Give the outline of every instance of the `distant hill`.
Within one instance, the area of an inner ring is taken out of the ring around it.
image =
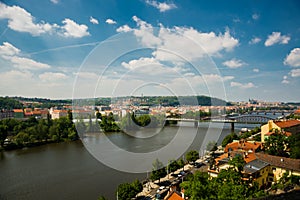
[[[229,105],[229,103],[221,99],[205,96],[178,96],[180,97],[172,96],[151,96],[135,97],[117,97],[112,99],[108,97],[95,98],[83,99],[86,104],[85,105],[107,106],[119,100],[126,100],[130,99],[133,105],[144,105],[153,106],[157,105],[166,106],[192,105],[211,106],[211,105],[220,106],[224,106]],[[68,104],[73,104],[71,99],[54,100],[43,98],[38,98],[16,97],[0,97],[0,108],[5,109],[22,108],[23,106],[22,102],[31,102],[33,107],[49,108],[53,106],[62,106]]]
[[[12,98],[8,97],[0,97],[0,109],[6,109],[10,110],[16,108],[21,108],[23,107],[22,103],[21,103],[18,101]]]

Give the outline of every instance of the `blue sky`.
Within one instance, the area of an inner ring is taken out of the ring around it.
[[[78,0],[47,0],[41,1],[27,0],[25,1],[1,1],[0,10],[0,95],[5,96],[45,97],[57,99],[79,97],[134,95],[208,95],[232,101],[244,101],[250,98],[266,101],[300,101],[300,1],[200,1],[124,0],[92,0],[88,1]]]

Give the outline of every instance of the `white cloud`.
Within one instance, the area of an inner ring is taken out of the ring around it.
[[[300,77],[300,69],[295,69],[291,70],[289,74],[293,77]]]
[[[124,25],[116,29],[117,32],[128,32],[132,30],[128,25]]]
[[[35,18],[29,12],[22,8],[18,6],[8,6],[3,3],[0,3],[0,19],[7,19],[9,28],[15,31],[29,33],[34,36],[38,36],[46,33],[50,34],[55,33],[62,35],[66,37],[73,37],[77,38],[89,35],[88,28],[85,24],[80,25],[70,19],[66,19],[61,22],[65,25],[60,26],[56,24],[50,24],[43,21],[39,22],[35,22]]]
[[[54,4],[58,4],[59,2],[59,0],[49,0]]]
[[[233,58],[233,59],[226,61],[222,63],[223,65],[228,67],[229,68],[233,69],[241,67],[245,65],[247,65],[247,63],[246,63],[241,60],[240,60]]]
[[[100,77],[98,76],[100,75],[95,74],[97,73],[91,72],[77,72],[79,73],[74,73],[75,76],[77,76],[77,78],[88,79],[90,80],[91,79],[95,80]]]
[[[289,65],[293,67],[300,67],[300,48],[294,48],[294,49],[290,51],[290,52],[286,57],[284,61],[285,66],[286,65]]]
[[[283,79],[281,83],[285,84],[289,84],[288,77],[287,76],[283,76]]]
[[[90,35],[88,31],[88,27],[86,25],[82,24],[80,25],[73,21],[73,20],[67,18],[62,21],[63,24],[62,29],[64,29],[64,33],[63,31],[64,36],[69,37],[79,38]]]
[[[161,65],[155,58],[151,57],[152,58],[144,57],[139,58],[141,59],[136,60],[132,60],[127,63],[126,62],[122,62],[121,65],[127,69],[131,70],[135,70],[134,69],[148,65]]]
[[[34,21],[34,17],[28,12],[24,9],[18,6],[8,6],[2,3],[0,3],[0,19],[7,19],[8,21],[8,27],[13,30],[20,32],[25,32],[29,33],[34,36],[37,36],[43,33],[50,32],[52,32],[56,25],[51,25],[48,23],[43,22],[39,23],[35,23]]]
[[[112,19],[106,19],[105,23],[106,22],[108,24],[116,24],[117,22]]]
[[[8,57],[8,59],[13,65],[16,68],[30,70],[48,69],[51,68],[48,64],[43,64],[45,63],[38,62],[29,58],[22,57],[16,56],[11,56],[13,57]]]
[[[253,88],[256,86],[251,82],[243,84],[238,82],[231,82],[230,85],[232,87],[237,87],[241,89],[246,89]]]
[[[156,51],[154,51],[152,55],[157,59],[163,61],[171,61],[173,62],[179,59],[178,55],[185,59],[192,60],[201,58],[205,55],[209,54],[211,56],[219,56],[222,51],[230,51],[234,49],[239,43],[238,39],[231,36],[228,27],[225,32],[217,34],[213,32],[205,33],[200,32],[191,27],[189,28],[185,27],[181,27],[165,28],[161,23],[159,28],[155,29],[152,25],[142,20],[135,16],[133,16],[133,20],[137,23],[137,28],[131,28],[127,26],[121,27],[116,30],[119,32],[123,32],[127,31],[132,30],[135,35],[140,43],[144,46],[149,47],[158,47]]]
[[[256,13],[255,13],[252,15],[252,19],[257,20],[258,20],[260,16]]]
[[[39,77],[42,81],[46,82],[50,82],[55,81],[63,80],[67,79],[67,76],[65,74],[61,73],[46,72],[44,73],[39,75]]]
[[[278,43],[281,44],[288,44],[288,43],[291,38],[289,36],[285,35],[281,35],[281,33],[279,32],[272,32],[272,34],[268,36],[268,37],[264,44],[266,45],[264,46],[271,46]]]
[[[20,50],[19,49],[15,47],[11,44],[7,42],[3,42],[3,45],[0,46],[0,55],[3,56],[11,56],[16,55],[20,53]]]
[[[260,42],[261,40],[261,38],[257,37],[252,38],[249,42],[249,44],[256,44]]]
[[[25,70],[30,70],[47,69],[51,67],[47,64],[42,63],[29,58],[24,57],[20,56],[21,51],[17,48],[11,44],[7,42],[3,42],[3,45],[0,45],[0,57],[5,60],[9,61],[12,65],[13,67]]]
[[[253,71],[254,72],[258,73],[259,71],[259,69],[258,68],[254,68]]]
[[[91,16],[90,17],[90,22],[93,24],[99,24],[98,20]]]
[[[146,0],[145,2],[149,5],[150,5],[156,8],[161,12],[163,12],[173,9],[177,8],[177,7],[174,3],[158,2],[154,0]]]

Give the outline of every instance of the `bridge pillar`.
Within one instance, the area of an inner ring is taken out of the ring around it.
[[[194,127],[196,127],[197,129],[198,125],[198,121],[195,121],[194,123]]]
[[[234,125],[234,122],[231,122],[231,132],[234,133],[234,127],[235,129]]]

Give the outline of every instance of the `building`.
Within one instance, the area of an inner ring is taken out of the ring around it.
[[[270,167],[269,169],[270,164],[267,162],[263,161],[259,159],[256,159],[246,164],[243,169],[243,179],[246,180],[250,180],[252,183],[255,182],[257,183],[259,187],[263,187],[267,185],[269,185],[269,181],[268,176],[269,178]]]
[[[256,155],[257,159],[261,160],[261,161],[269,163],[270,167],[269,171],[268,182],[273,183],[278,182],[285,172],[288,172],[290,176],[291,175],[300,176],[300,159],[284,158],[286,157],[275,156],[262,153],[256,153]]]
[[[184,200],[184,199],[180,193],[176,191],[173,191],[169,193],[164,199],[165,200]]]
[[[51,113],[51,119],[58,119],[62,117],[66,117],[68,115],[68,111],[66,110],[53,110]]]
[[[267,138],[275,132],[273,131],[277,129],[280,132],[285,134],[288,136],[292,135],[293,134],[300,133],[300,121],[298,120],[291,120],[277,121],[269,120],[268,123],[262,126],[261,127],[261,142],[263,142],[264,143]]]
[[[239,141],[234,141],[231,143],[227,144],[224,150],[224,154],[221,155],[215,159],[215,166],[213,166],[213,168],[208,170],[209,175],[213,177],[217,177],[218,173],[223,169],[227,169],[230,167],[229,162],[232,158],[238,155],[242,156],[245,162],[248,163],[256,159],[255,154],[255,152],[259,152],[262,148],[262,144],[261,142],[251,141],[241,140]]]
[[[14,114],[14,118],[19,119],[25,118],[24,117],[24,113],[23,109],[13,109]]]
[[[0,121],[2,119],[13,118],[14,116],[14,112],[10,110],[0,110]]]

